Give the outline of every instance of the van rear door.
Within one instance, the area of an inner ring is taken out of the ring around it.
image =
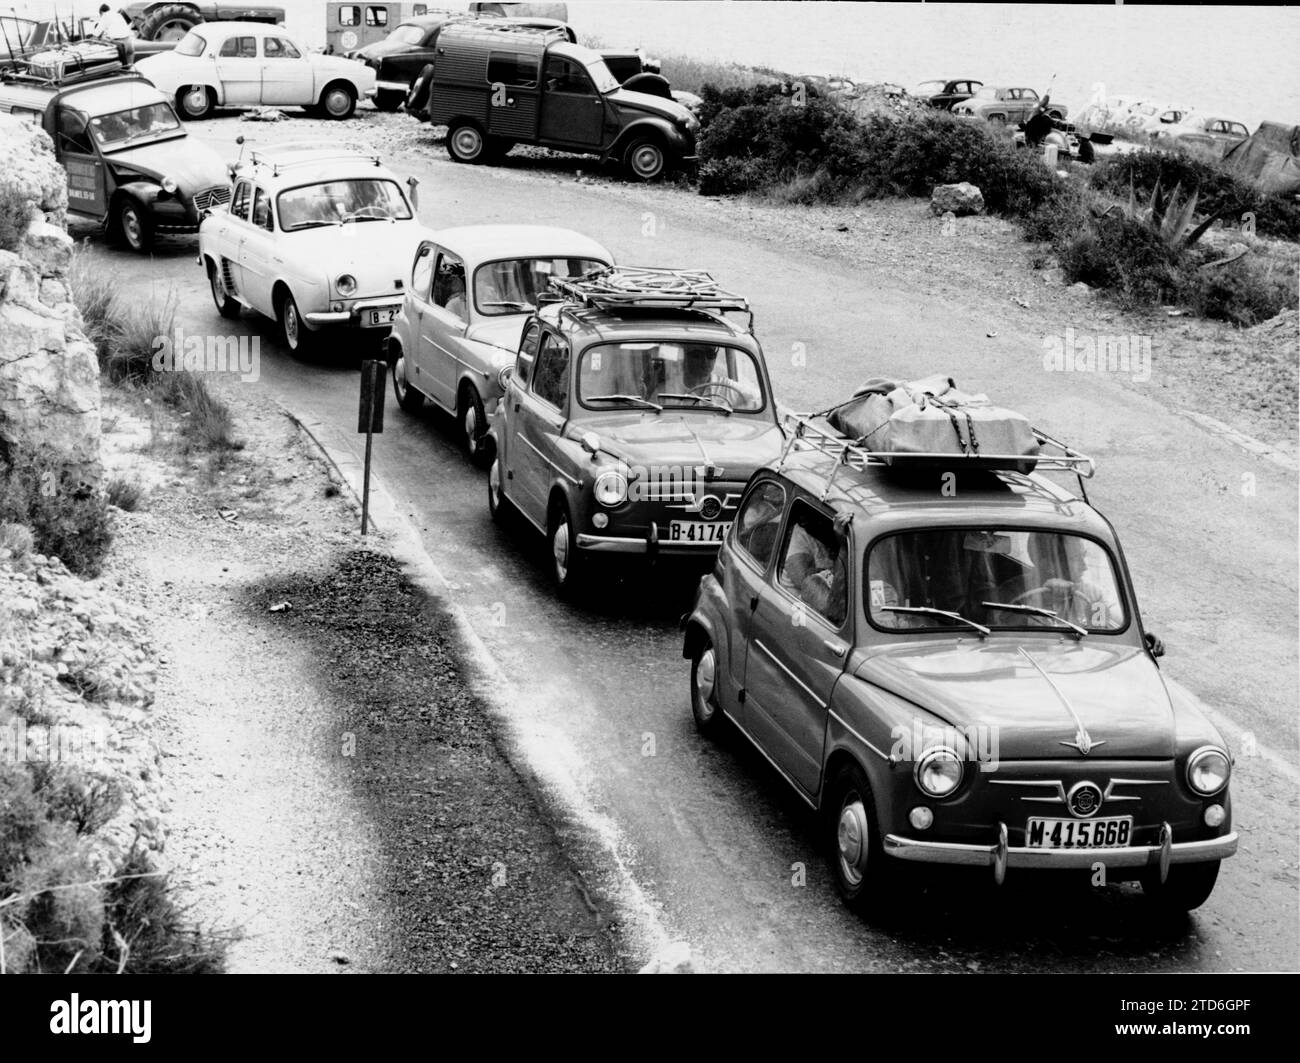
[[[541,56],[537,50],[521,51],[502,48],[491,48],[488,53],[487,76],[490,92],[488,126],[488,134],[515,140],[533,140],[538,131]]]

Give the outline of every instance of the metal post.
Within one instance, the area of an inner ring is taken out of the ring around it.
[[[373,430],[374,384],[373,362],[367,362],[364,367],[366,374],[370,379],[370,385],[367,389],[367,398],[365,415],[366,431],[363,490],[363,506],[361,530],[362,537],[368,534],[368,511]]]

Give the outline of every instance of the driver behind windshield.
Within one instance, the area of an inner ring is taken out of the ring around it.
[[[733,408],[756,409],[760,404],[761,396],[757,388],[748,382],[733,378],[725,363],[718,358],[722,348],[712,345],[689,344],[683,347],[681,390],[688,394],[696,395],[716,401],[720,400]]]

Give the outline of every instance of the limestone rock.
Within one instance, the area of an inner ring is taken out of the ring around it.
[[[933,214],[940,216],[950,211],[957,217],[984,213],[985,205],[981,190],[976,186],[966,181],[956,184],[939,185],[934,187],[930,206]]]

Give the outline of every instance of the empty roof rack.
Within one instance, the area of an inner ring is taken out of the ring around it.
[[[869,467],[906,468],[910,465],[932,467],[943,465],[950,469],[966,463],[971,466],[1018,474],[1011,466],[1032,461],[1035,472],[1055,471],[1071,473],[1077,477],[1082,501],[1088,502],[1084,479],[1092,477],[1095,471],[1094,460],[1036,428],[1031,429],[1040,446],[1053,448],[1035,455],[962,454],[958,452],[924,453],[868,450],[830,428],[817,424],[811,416],[788,412],[783,419],[789,430],[789,438],[778,465],[783,465],[794,448],[802,443],[803,448],[815,450],[835,461],[821,496],[825,501],[841,466],[861,471]]]
[[[753,330],[754,315],[748,301],[742,296],[722,288],[707,272],[700,270],[647,267],[613,266],[574,278],[552,278],[550,285],[559,298],[604,310],[629,309],[683,309],[722,312],[742,312],[748,315],[748,329]]]
[[[273,175],[278,176],[281,171],[297,165],[315,165],[323,162],[362,159],[370,162],[377,167],[382,165],[380,154],[345,144],[322,147],[319,142],[305,141],[296,141],[277,144],[270,147],[250,150],[250,161],[255,165],[271,166]]]

